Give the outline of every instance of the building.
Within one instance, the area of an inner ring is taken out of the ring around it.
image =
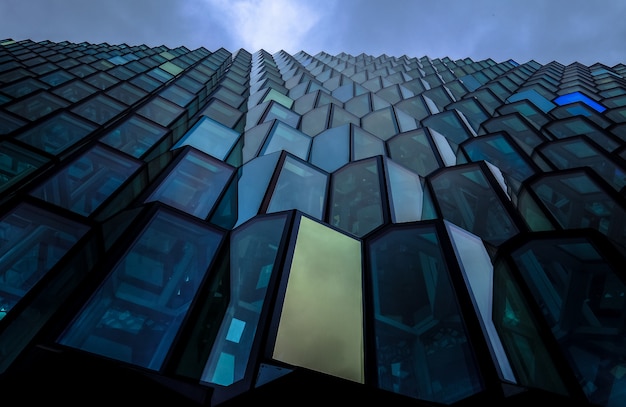
[[[303,401],[331,404],[339,399],[411,406],[471,405],[490,402],[505,407],[547,402],[586,406],[623,406],[626,402],[625,275],[626,230],[626,65],[592,65],[417,57],[276,53],[99,44],[0,40],[0,385],[6,399],[58,401],[68,403],[170,402],[176,405],[241,405],[267,401],[281,406]]]

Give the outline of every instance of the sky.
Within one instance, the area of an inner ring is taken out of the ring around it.
[[[491,58],[499,63],[511,59],[519,63],[535,60],[543,65],[554,60],[566,65],[576,61],[588,65],[598,62],[611,66],[626,62],[626,0],[306,0],[0,0],[0,39],[61,41],[137,45],[197,48],[202,47],[212,51],[222,48],[234,53],[241,48],[254,52],[262,49],[272,53],[283,50],[293,55],[301,50],[313,55],[321,51],[334,55],[339,53],[398,56],[462,59],[468,57],[477,60]]]

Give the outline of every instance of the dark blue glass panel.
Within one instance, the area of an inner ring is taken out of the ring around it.
[[[310,162],[320,168],[328,172],[332,172],[349,162],[350,142],[350,125],[344,125],[336,128],[329,129],[319,134],[313,138]]]
[[[204,116],[186,133],[172,149],[176,149],[185,145],[190,145],[212,156],[221,160],[225,160],[228,154],[238,139],[240,134],[236,131],[208,117]]]
[[[217,249],[223,237],[223,234],[165,211],[158,211],[113,269],[110,274],[58,340],[61,344],[150,369],[159,370],[179,329],[193,299],[203,281]]]
[[[118,127],[113,130],[101,138],[100,141],[132,156],[138,158],[142,157],[144,153],[154,146],[169,130],[159,126],[149,121],[136,116],[132,116]]]
[[[55,155],[60,154],[67,150],[74,144],[79,142],[95,129],[95,126],[80,120],[66,113],[62,113],[26,132],[20,134],[16,138],[41,150]]]

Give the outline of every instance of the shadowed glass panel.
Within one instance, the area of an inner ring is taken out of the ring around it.
[[[275,125],[267,139],[263,148],[260,154],[264,155],[283,150],[291,153],[298,157],[306,160],[308,156],[312,138],[280,121],[276,121]]]
[[[95,146],[51,177],[42,185],[32,190],[31,195],[85,216],[91,215],[109,197],[140,167],[140,163],[123,155],[119,155],[99,145]]]
[[[160,201],[202,219],[206,218],[212,209],[234,170],[232,167],[192,149],[190,149],[149,197],[146,201]]]
[[[376,339],[376,359],[378,375],[378,386],[389,391],[420,399],[448,404],[458,401],[482,390],[481,378],[465,330],[463,320],[448,273],[446,262],[440,247],[435,229],[429,226],[412,228],[392,229],[373,241],[367,248],[371,259],[374,318],[374,327]]]
[[[137,113],[157,123],[162,126],[167,126],[170,124],[184,112],[184,109],[159,97],[152,100],[138,110]]]
[[[230,295],[229,304],[217,335],[216,340],[201,376],[200,381],[227,386],[243,379],[248,365],[262,310],[267,297],[286,220],[286,216],[259,218],[237,229],[232,233],[230,241]]]
[[[0,192],[5,190],[13,185],[47,163],[49,159],[33,152],[6,141],[0,143]]]
[[[326,130],[313,138],[312,143],[310,162],[320,168],[330,173],[334,171],[349,162],[350,144],[350,125],[344,125],[342,126]]]
[[[162,138],[169,130],[159,126],[151,122],[134,115],[129,119],[100,139],[102,142],[128,154],[134,157],[139,158]]]
[[[223,238],[222,234],[207,227],[164,211],[158,211],[150,221],[67,329],[57,341],[62,344],[153,370],[160,369],[197,291],[204,279],[217,248]]]
[[[377,137],[357,126],[351,126],[352,136],[352,155],[351,160],[354,161],[379,155],[385,155],[385,149],[384,142]]]
[[[424,177],[440,167],[439,161],[437,159],[432,146],[429,142],[428,137],[423,129],[417,129],[417,130],[400,134],[387,141],[390,156],[394,161],[403,165],[418,174]]]
[[[5,107],[6,110],[18,115],[23,118],[33,121],[49,114],[68,105],[68,102],[54,95],[45,92],[41,92]]]
[[[27,204],[21,204],[0,219],[0,321],[22,297],[42,279],[45,275],[73,246],[88,230],[86,226]]]
[[[20,134],[16,138],[39,149],[55,155],[60,154],[84,138],[95,129],[95,127],[66,113],[61,113],[30,130]]]
[[[333,174],[331,184],[331,199],[329,221],[334,226],[361,237],[380,225],[384,222],[381,198],[381,191],[377,159],[368,159],[349,164]]]
[[[72,112],[77,114],[100,125],[104,124],[125,110],[126,106],[102,94],[100,94],[86,101],[71,110]]]
[[[225,159],[240,136],[238,132],[220,123],[205,116],[200,119],[181,139],[171,149],[175,149],[186,145],[190,145],[212,156],[221,160]]]
[[[397,134],[399,130],[394,113],[393,108],[390,106],[383,109],[375,111],[363,117],[361,121],[363,129],[378,137],[383,140],[386,140]]]
[[[421,181],[419,176],[401,165],[397,164],[391,160],[386,159],[385,164],[387,179],[388,192],[392,222],[397,223],[422,220],[423,194]]]

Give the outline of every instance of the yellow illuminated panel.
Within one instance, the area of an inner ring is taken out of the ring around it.
[[[297,239],[273,354],[274,359],[331,375],[362,383],[364,379],[362,288],[361,281],[361,245],[359,241],[302,216]]]

